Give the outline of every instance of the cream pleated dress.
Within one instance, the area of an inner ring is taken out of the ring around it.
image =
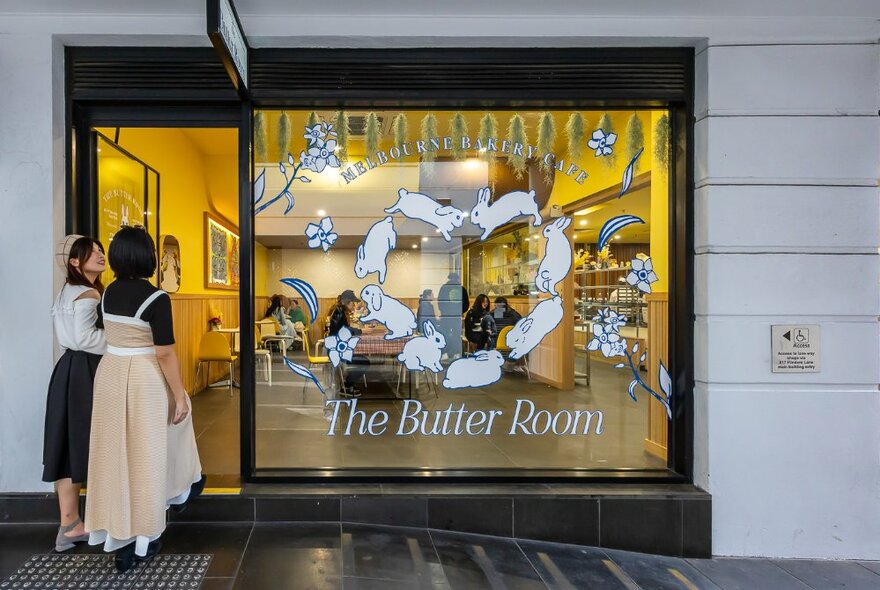
[[[103,313],[108,348],[95,376],[87,491],[85,529],[90,533],[89,545],[103,544],[105,551],[114,551],[134,542],[136,555],[145,556],[149,542],[157,539],[165,529],[167,506],[185,502],[189,495],[191,485],[200,480],[201,470],[190,412],[181,424],[171,425],[172,397],[156,357],[150,323],[140,318],[145,311],[158,297],[169,297],[164,291],[156,290],[141,305],[133,317]]]

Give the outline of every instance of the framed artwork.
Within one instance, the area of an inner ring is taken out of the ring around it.
[[[175,293],[180,289],[181,279],[180,249],[178,240],[172,235],[163,235],[161,238],[161,257],[159,265],[159,274],[160,288],[169,293]]]
[[[237,230],[233,224],[205,211],[205,288],[238,290],[240,281],[239,256],[239,238]]]

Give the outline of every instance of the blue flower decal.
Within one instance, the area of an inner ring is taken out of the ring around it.
[[[610,133],[606,134],[602,129],[596,129],[592,135],[592,139],[588,143],[589,148],[595,151],[595,156],[599,157],[611,155],[613,152],[612,146],[616,142],[617,136],[615,133]]]
[[[620,330],[626,323],[626,317],[606,308],[599,311],[593,319],[592,338],[586,347],[588,351],[600,351],[605,358],[624,357],[627,362],[621,362],[615,365],[616,369],[629,368],[633,377],[628,388],[628,392],[633,401],[638,401],[635,392],[639,386],[664,405],[668,416],[671,420],[671,401],[672,382],[668,371],[661,361],[659,365],[658,374],[662,394],[655,392],[639,373],[639,367],[647,360],[647,353],[643,352],[638,357],[639,347],[638,341],[629,349],[626,339],[621,337]]]
[[[632,259],[631,264],[632,269],[626,278],[627,283],[632,286],[637,287],[640,291],[651,294],[652,290],[650,285],[660,279],[653,270],[651,258],[649,257],[643,261],[637,258]]]
[[[318,123],[312,127],[305,126],[305,133],[303,137],[309,141],[309,146],[321,140],[325,135],[324,129],[322,124]]]
[[[316,248],[321,247],[325,253],[335,243],[338,238],[337,234],[332,232],[333,226],[331,217],[325,217],[317,224],[309,223],[305,230],[305,234],[309,239],[308,244],[309,248]]]
[[[325,346],[328,351],[328,355],[333,366],[338,367],[341,361],[351,362],[353,356],[354,350],[361,337],[353,336],[347,327],[343,326],[335,336],[329,336],[325,338]]]

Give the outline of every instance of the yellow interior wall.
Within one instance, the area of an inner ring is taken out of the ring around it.
[[[160,233],[173,235],[179,240],[181,259],[181,287],[179,292],[183,294],[232,293],[227,290],[205,288],[205,256],[204,211],[218,213],[237,223],[237,175],[233,182],[228,179],[230,169],[233,175],[237,174],[236,158],[223,158],[231,164],[221,165],[218,158],[206,158],[181,129],[165,128],[125,128],[120,131],[119,145],[160,172],[161,198]],[[103,130],[108,136],[113,137],[113,130]],[[212,202],[217,204],[217,210],[212,206]]]
[[[654,270],[659,280],[652,285],[652,292],[668,292],[669,266],[669,192],[668,173],[654,155],[654,149],[646,149],[646,153],[642,156],[648,156],[647,160],[652,162],[652,175],[650,188],[651,194],[651,210],[650,229],[651,257]],[[656,123],[665,112],[652,112],[650,129],[653,130]],[[653,141],[647,145],[654,146]]]
[[[269,297],[267,287],[269,272],[269,250],[259,243],[255,241],[254,258],[254,273],[255,297]]]

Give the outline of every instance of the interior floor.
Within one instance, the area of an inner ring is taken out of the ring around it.
[[[561,391],[519,373],[506,372],[500,381],[485,389],[448,390],[439,385],[430,388],[423,377],[417,386],[411,382],[400,386],[399,395],[419,401],[427,412],[457,409],[463,404],[468,411],[502,410],[490,434],[429,436],[421,434],[397,434],[405,402],[393,398],[397,390],[397,365],[372,365],[367,373],[368,385],[356,407],[368,415],[382,409],[389,414],[387,429],[380,435],[358,434],[360,419],[354,420],[351,435],[345,435],[350,406],[342,404],[332,437],[330,433],[332,411],[315,385],[290,371],[275,354],[270,387],[261,366],[257,366],[256,409],[256,465],[258,469],[374,468],[447,469],[502,469],[506,468],[547,469],[664,469],[666,461],[644,450],[649,399],[645,396],[635,402],[627,395],[628,373],[605,363],[592,362],[590,386],[584,385],[581,378],[573,391]],[[215,485],[236,483],[239,470],[239,394],[236,388],[230,398],[227,387],[203,390],[193,400],[194,421],[202,464]],[[520,428],[515,436],[509,433],[518,400],[531,400],[537,410],[559,411],[602,410],[602,434],[597,435],[595,417],[589,434],[523,434]],[[301,351],[288,351],[292,361],[308,364]]]

